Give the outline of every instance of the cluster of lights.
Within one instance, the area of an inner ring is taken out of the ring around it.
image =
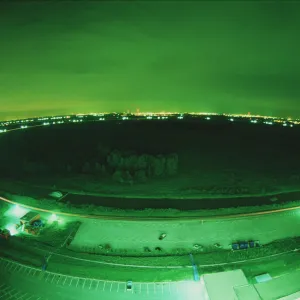
[[[4,213],[5,216],[10,217],[11,221],[4,227],[9,231],[11,235],[15,235],[19,233],[20,232],[17,228],[16,224],[19,223],[19,219],[27,213],[30,211],[26,208],[20,205],[17,204],[12,206]],[[57,223],[62,224],[64,221],[54,213],[53,213],[49,215],[48,219],[48,223],[59,222]]]
[[[41,126],[61,124],[65,123],[67,121],[73,123],[96,121],[115,120],[120,120],[139,119],[143,118],[149,120],[155,119],[158,120],[162,120],[170,118],[181,120],[191,117],[202,117],[206,120],[210,120],[213,116],[228,117],[228,121],[232,122],[236,121],[240,121],[243,119],[248,119],[252,123],[262,123],[267,125],[280,124],[285,127],[292,127],[295,125],[300,125],[300,120],[292,120],[289,118],[278,118],[269,116],[265,116],[245,114],[223,114],[203,112],[182,113],[170,112],[163,112],[153,113],[155,112],[131,113],[99,113],[79,114],[75,114],[64,116],[41,117],[32,119],[28,119],[11,121],[7,121],[0,123],[0,133],[12,130],[20,129],[24,129],[35,126]],[[13,127],[6,130],[7,126],[12,126],[15,124],[20,124],[19,128]],[[39,122],[43,121],[42,123],[32,124],[32,122]],[[93,119],[94,117],[98,118]]]

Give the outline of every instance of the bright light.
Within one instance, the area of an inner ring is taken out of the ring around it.
[[[192,282],[194,281],[189,282],[185,282],[186,286],[187,286],[186,291],[185,299],[190,300],[195,299],[195,295],[199,295],[199,299],[203,299],[207,300],[209,299],[206,291],[205,286],[202,280],[200,278],[200,281]]]
[[[5,212],[6,217],[7,216],[11,216],[12,215],[18,218],[20,218],[26,214],[29,210],[25,208],[18,205],[14,205],[9,209]]]
[[[16,228],[16,224],[8,224],[5,228],[10,231],[11,236],[15,235],[19,232],[18,231]]]
[[[49,221],[53,222],[58,220],[58,218],[56,214],[52,214],[49,219]]]

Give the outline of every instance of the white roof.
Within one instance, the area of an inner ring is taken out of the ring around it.
[[[217,273],[207,274],[203,275],[203,278],[208,295],[210,300],[218,300],[222,299],[231,300],[237,300],[236,294],[234,288],[236,286],[244,286],[249,284],[242,270],[238,268],[238,270]]]

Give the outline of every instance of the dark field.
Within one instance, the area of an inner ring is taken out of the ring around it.
[[[229,204],[235,206],[239,200],[231,198],[253,195],[262,195],[300,190],[300,147],[299,136],[300,130],[296,126],[292,128],[279,125],[269,125],[234,122],[214,118],[217,120],[203,121],[133,121],[72,124],[53,127],[37,128],[13,132],[1,136],[0,143],[1,177],[48,186],[95,193],[108,196],[146,198],[201,198],[226,197]],[[127,157],[151,156],[155,157],[160,154],[164,157],[175,153],[179,159],[175,174],[167,174],[164,170],[154,175],[146,170],[142,170],[144,177],[142,183],[135,175],[139,167],[132,165],[108,165],[108,157],[116,149],[121,160]],[[112,175],[119,169],[130,178],[118,180]],[[258,205],[259,199],[248,201],[244,198],[242,205]],[[221,208],[229,205],[220,203]]]

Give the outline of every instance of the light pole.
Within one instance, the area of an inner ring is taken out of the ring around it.
[[[200,279],[200,278],[197,266],[195,263],[194,258],[192,253],[189,254],[191,262],[193,269],[193,275],[194,281],[199,281]]]

